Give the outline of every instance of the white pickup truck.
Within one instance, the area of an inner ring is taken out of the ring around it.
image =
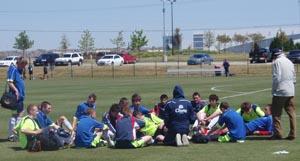
[[[12,64],[16,65],[17,60],[18,56],[7,56],[5,59],[1,60],[0,61],[0,67],[6,67],[11,65]]]
[[[84,58],[83,57],[80,53],[76,53],[77,52],[73,53],[67,53],[63,54],[63,57],[56,58],[55,61],[55,65],[76,65],[80,66],[83,62]]]

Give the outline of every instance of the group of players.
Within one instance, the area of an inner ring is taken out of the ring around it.
[[[28,115],[22,118],[14,128],[15,133],[17,134],[23,148],[27,148],[31,141],[28,136],[35,136],[42,135],[50,129],[58,129],[63,128],[70,133],[70,141],[65,142],[65,144],[71,144],[77,147],[93,148],[105,145],[116,148],[138,148],[153,144],[161,144],[179,146],[188,146],[190,141],[197,143],[206,143],[210,141],[227,142],[243,142],[247,135],[257,134],[262,135],[271,135],[273,126],[272,119],[270,112],[270,104],[262,109],[257,105],[247,102],[243,102],[240,108],[235,110],[226,102],[219,102],[218,96],[214,94],[210,95],[208,101],[202,100],[198,92],[193,93],[193,101],[188,101],[185,97],[182,87],[176,84],[173,91],[173,98],[169,99],[165,93],[160,96],[160,102],[152,109],[143,106],[141,96],[137,94],[132,95],[131,102],[125,97],[120,99],[118,103],[111,106],[108,112],[104,113],[102,122],[96,120],[96,94],[90,94],[86,102],[79,104],[73,118],[72,124],[65,116],[60,116],[55,123],[50,119],[49,114],[52,110],[51,102],[43,101],[40,106],[33,105],[29,105],[27,109]]]

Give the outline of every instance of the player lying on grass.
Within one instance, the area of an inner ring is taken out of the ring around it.
[[[162,142],[164,139],[163,131],[164,125],[164,121],[158,117],[153,114],[154,113],[148,114],[148,116],[147,117],[142,114],[141,112],[137,111],[136,110],[133,114],[136,119],[138,124],[139,124],[140,129],[139,130],[142,134],[143,135],[148,135],[155,139],[155,142]]]
[[[271,112],[271,105],[267,105],[264,109],[265,116],[263,117],[258,118],[251,121],[247,123],[245,123],[246,128],[247,132],[247,135],[255,134],[256,135],[272,135],[273,133],[273,122]]]

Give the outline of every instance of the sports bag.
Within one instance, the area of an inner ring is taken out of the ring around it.
[[[4,92],[1,98],[0,103],[2,107],[10,110],[16,110],[17,108],[17,99],[16,95],[11,92],[8,91],[8,84],[6,83]]]

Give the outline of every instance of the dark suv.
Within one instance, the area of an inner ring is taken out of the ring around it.
[[[38,56],[34,62],[33,62],[35,66],[41,66],[45,64],[46,65],[53,64],[55,63],[55,59],[59,57],[59,54],[54,53],[50,52],[47,53],[43,54],[42,53],[39,57]]]
[[[255,51],[251,51],[249,54],[250,63],[255,63],[253,62],[260,63],[262,62],[263,63],[271,62],[272,60],[272,54],[269,50],[264,48],[260,48],[259,50]]]
[[[300,50],[292,50],[292,52],[291,50],[287,56],[288,60],[289,59],[294,63],[300,63]]]

